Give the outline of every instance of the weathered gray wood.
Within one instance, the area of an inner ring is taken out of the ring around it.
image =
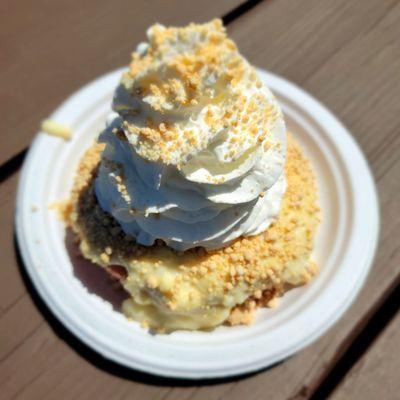
[[[373,400],[378,399],[389,400],[398,398],[400,391],[400,382],[399,378],[400,362],[399,352],[400,346],[400,315],[397,315],[372,346],[357,363],[335,391],[331,397],[332,400],[341,400],[354,399]]]

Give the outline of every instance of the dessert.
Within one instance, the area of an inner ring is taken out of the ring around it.
[[[83,256],[98,264],[118,278],[131,297],[122,304],[125,315],[156,331],[211,329],[223,323],[234,324],[250,323],[258,306],[274,306],[277,298],[290,288],[308,282],[317,271],[312,258],[313,241],[319,218],[315,177],[308,161],[292,137],[287,134],[282,113],[276,99],[260,80],[255,70],[239,53],[236,46],[227,36],[220,20],[209,23],[178,28],[155,25],[148,30],[148,43],[139,44],[128,70],[123,76],[114,96],[113,110],[97,143],[87,151],[79,165],[68,209],[68,222],[77,236]]]

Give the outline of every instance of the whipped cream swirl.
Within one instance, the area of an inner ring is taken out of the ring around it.
[[[124,75],[114,97],[113,108],[115,112],[109,116],[106,127],[99,139],[106,144],[95,185],[96,194],[101,207],[116,218],[125,232],[135,237],[137,243],[151,246],[158,238],[177,251],[199,246],[211,249],[223,247],[238,237],[258,234],[267,229],[278,215],[286,184],[283,172],[286,150],[286,132],[282,114],[274,96],[261,82],[254,69],[239,53],[234,43],[228,39],[220,21],[216,20],[207,24],[199,25],[192,24],[184,28],[169,28],[157,24],[148,30],[148,42],[138,46],[129,69]]]

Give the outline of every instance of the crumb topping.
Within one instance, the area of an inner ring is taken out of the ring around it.
[[[56,121],[49,119],[47,119],[41,122],[41,131],[49,135],[62,138],[62,139],[67,140],[71,139],[72,135],[72,130],[69,126],[59,123]]]
[[[112,265],[122,265],[128,272],[123,286],[131,293],[136,293],[135,298],[142,296],[160,296],[165,299],[163,306],[168,313],[202,312],[205,316],[216,311],[214,303],[225,302],[230,298],[237,299],[227,309],[233,310],[227,322],[231,324],[250,322],[255,308],[261,305],[271,307],[277,306],[273,298],[283,293],[288,286],[295,286],[309,281],[316,271],[315,265],[310,259],[315,231],[319,221],[319,210],[316,200],[316,182],[310,166],[297,145],[290,138],[286,168],[288,187],[284,197],[279,218],[266,232],[250,237],[242,237],[223,249],[208,251],[201,247],[182,252],[174,251],[159,240],[152,246],[148,247],[137,244],[134,238],[124,233],[114,218],[104,212],[97,203],[92,184],[100,158],[102,144],[97,144],[88,151],[79,167],[72,194],[69,221],[81,240],[81,250],[85,256],[106,268]]]

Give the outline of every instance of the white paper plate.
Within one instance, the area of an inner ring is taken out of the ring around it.
[[[48,206],[52,202],[67,198],[78,161],[104,125],[114,90],[122,70],[118,70],[102,77],[84,87],[62,104],[50,118],[71,126],[74,132],[73,140],[67,142],[41,133],[37,135],[25,161],[18,191],[16,223],[18,241],[27,272],[43,300],[63,324],[86,344],[107,358],[128,367],[163,376],[194,379],[224,377],[251,372],[271,365],[293,354],[313,342],[338,320],[357,295],[369,270],[376,247],[378,232],[378,204],[373,181],[365,159],[348,131],[324,106],[297,86],[277,76],[260,70],[261,77],[277,96],[285,114],[289,130],[293,132],[311,160],[317,174],[323,218],[316,243],[315,256],[321,271],[311,284],[291,291],[285,295],[276,310],[262,309],[257,312],[256,323],[247,327],[221,327],[212,332],[176,332],[169,335],[151,335],[136,323],[127,320],[104,300],[88,291],[73,273],[73,268],[64,244],[65,228]],[[39,211],[33,212],[32,206],[37,206]]]

